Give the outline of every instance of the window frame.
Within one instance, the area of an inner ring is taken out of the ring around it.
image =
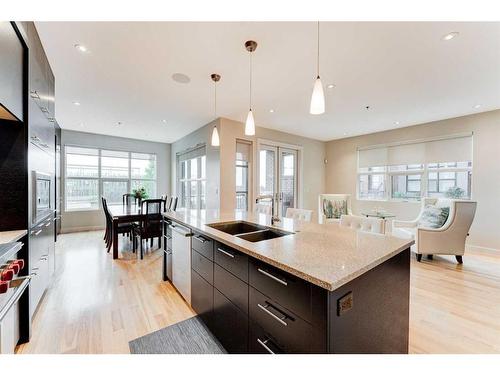
[[[180,160],[179,155],[177,156],[177,186],[179,198],[178,207],[188,209],[206,209],[207,187],[207,174],[206,165],[207,156],[206,149],[204,154],[193,157],[195,158]],[[193,208],[191,206],[191,194],[185,195],[190,189],[192,182],[196,182],[196,192],[195,194],[197,207]],[[198,172],[196,178],[191,178],[191,160],[196,160]],[[182,163],[186,162],[186,169],[184,179],[181,172],[182,170]],[[202,189],[202,183],[205,182],[205,190],[203,195],[201,193]],[[185,182],[187,187],[185,191],[183,191],[182,186]],[[205,157],[205,167],[202,169],[202,161]],[[201,173],[205,169],[205,176]],[[202,202],[204,203],[204,207],[202,207]],[[204,199],[201,198],[204,196]]]
[[[127,182],[127,191],[131,193],[132,185],[132,181],[149,181],[154,183],[156,194],[158,190],[158,157],[156,153],[150,153],[126,150],[120,149],[95,147],[73,144],[64,144],[64,200],[63,205],[64,212],[73,212],[98,211],[103,207],[99,197],[102,197],[104,192],[103,183],[108,181],[115,182]],[[67,204],[67,180],[97,180],[98,190],[98,203],[96,208],[92,209],[85,208],[81,209],[68,209]],[[97,177],[68,177],[67,172],[68,168],[67,147],[74,147],[92,150],[96,150],[98,161],[97,167],[98,173]],[[102,151],[107,151],[126,152],[128,155],[128,178],[118,177],[102,177]],[[155,162],[155,179],[151,179],[133,178],[131,166],[132,154],[142,154],[154,156]]]

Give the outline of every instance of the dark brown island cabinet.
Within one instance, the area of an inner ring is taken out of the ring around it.
[[[229,353],[408,353],[410,250],[406,249],[372,269],[335,290],[330,291],[274,267],[215,240],[209,236],[194,231],[192,236],[191,263],[191,305],[214,335]],[[166,235],[164,265],[164,279],[172,279],[167,256],[172,252],[167,219],[164,226]]]

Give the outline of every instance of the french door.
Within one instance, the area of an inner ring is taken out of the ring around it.
[[[298,195],[298,150],[290,148],[271,145],[263,144],[259,145],[259,157],[258,174],[259,178],[258,187],[258,195],[271,195],[275,201],[275,214],[281,216],[285,216],[287,208],[292,208],[297,207]]]

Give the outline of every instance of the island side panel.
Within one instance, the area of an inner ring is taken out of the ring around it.
[[[388,260],[329,294],[328,347],[329,353],[408,353],[409,317],[410,261],[410,249],[408,248]],[[339,311],[340,303],[344,308]]]

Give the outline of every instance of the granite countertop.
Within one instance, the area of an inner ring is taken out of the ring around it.
[[[166,212],[164,216],[197,231],[205,234],[240,251],[328,290],[333,291],[414,244],[413,240],[402,239],[388,235],[375,234],[357,231],[346,227],[341,227],[337,224],[322,224],[302,222],[284,218],[279,223],[275,223],[274,227],[284,230],[294,232],[294,234],[259,242],[250,242],[217,230],[205,225],[211,223],[243,220],[263,225],[270,226],[270,216],[240,211],[228,212],[221,212],[217,210],[181,210],[174,212]]]
[[[27,230],[13,230],[11,231],[0,231],[0,244],[13,242],[17,241],[27,234]]]

